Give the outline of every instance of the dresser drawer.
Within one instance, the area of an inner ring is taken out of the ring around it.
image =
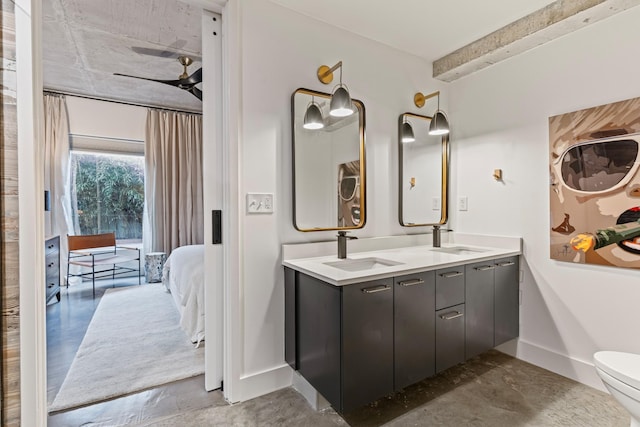
[[[55,237],[46,240],[45,245],[45,256],[47,256],[53,254],[59,255],[60,243],[59,235]]]
[[[45,257],[45,275],[48,279],[50,277],[58,278],[59,274],[60,267],[59,254],[52,254]]]
[[[460,304],[465,303],[465,270],[464,266],[459,266],[450,268],[438,270],[436,272],[436,310],[438,310]]]

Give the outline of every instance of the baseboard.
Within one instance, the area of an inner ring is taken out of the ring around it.
[[[288,364],[283,365],[259,372],[241,376],[240,381],[241,397],[241,401],[249,400],[292,385],[292,370]]]
[[[314,410],[319,411],[330,407],[330,404],[299,372],[293,371],[292,378],[292,387],[305,398]]]
[[[579,359],[564,355],[547,348],[519,339],[517,343],[516,357],[527,362],[543,368],[576,381],[594,388],[608,393],[598,375],[592,362]],[[507,348],[507,353],[512,353]],[[499,347],[498,350],[503,350]]]

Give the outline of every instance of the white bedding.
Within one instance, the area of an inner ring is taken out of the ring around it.
[[[172,295],[180,313],[180,324],[182,328],[194,343],[198,343],[204,339],[204,245],[190,245],[174,249],[167,259],[163,268],[162,280],[164,285]]]

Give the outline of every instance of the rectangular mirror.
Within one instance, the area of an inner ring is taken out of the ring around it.
[[[352,100],[357,112],[345,117],[334,117],[329,114],[330,94],[304,89],[297,89],[292,96],[293,208],[293,217],[294,227],[300,231],[317,231],[362,228],[365,223],[365,142],[364,138],[365,122],[365,112],[363,102]],[[313,102],[320,111],[310,111],[316,115],[311,117],[306,113]],[[316,129],[305,128],[305,115],[308,123],[314,122]],[[323,127],[319,128],[318,120]]]
[[[447,222],[447,208],[448,170],[449,156],[448,135],[442,136],[433,136],[428,133],[431,117],[409,113],[400,114],[398,125],[399,163],[399,221],[401,225],[409,227],[420,226],[441,225]]]

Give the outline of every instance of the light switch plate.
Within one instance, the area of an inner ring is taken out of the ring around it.
[[[247,193],[246,198],[247,213],[251,214],[258,213],[273,213],[274,209],[273,202],[273,193]]]
[[[458,198],[458,210],[461,211],[467,211],[468,209],[468,198],[465,196]]]
[[[440,210],[441,205],[439,197],[433,197],[432,200],[432,210]]]

